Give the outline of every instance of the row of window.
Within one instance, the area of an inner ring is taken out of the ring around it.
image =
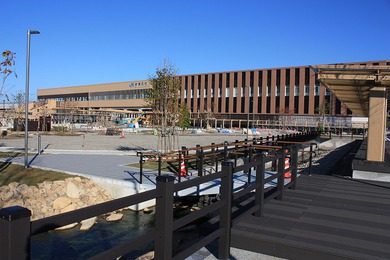
[[[43,101],[49,99],[53,99],[58,102],[71,101],[75,101],[75,102],[79,101],[98,100],[110,100],[133,99],[145,99],[147,94],[148,89],[134,89],[130,90],[115,91],[97,92],[87,93],[81,94],[69,95],[65,95],[53,97],[39,97],[38,101]]]
[[[90,100],[111,100],[132,99],[145,99],[147,95],[148,89],[137,89],[133,90],[113,91],[102,92],[90,93]]]
[[[320,85],[315,85],[314,88],[314,96],[319,96],[320,89]],[[310,92],[310,87],[309,85],[305,85],[304,90],[304,96],[309,96]],[[290,96],[290,86],[286,84],[285,89],[285,96]],[[299,96],[299,86],[295,84],[294,89],[294,96]],[[238,97],[238,88],[234,86],[233,91],[233,97]],[[225,91],[225,97],[229,97],[230,95],[230,88],[226,86]],[[267,86],[266,89],[266,96],[271,96],[271,87]],[[276,86],[276,96],[280,96],[280,86]],[[252,87],[249,86],[249,97],[253,97],[253,91]],[[207,98],[207,88],[203,89],[203,98]],[[201,93],[200,95],[201,90],[198,87],[196,97],[199,98],[201,97]],[[218,98],[222,97],[222,92],[220,88],[218,88]],[[245,96],[245,88],[241,88],[241,97]],[[262,96],[262,91],[259,87],[258,90],[257,96],[260,97]],[[190,98],[194,98],[194,89],[191,88]],[[214,89],[212,88],[210,92],[211,92],[209,97],[214,98]],[[184,96],[185,98],[189,98],[188,96],[187,89],[185,89],[184,92]],[[325,93],[326,96],[330,95],[330,91],[326,88]]]

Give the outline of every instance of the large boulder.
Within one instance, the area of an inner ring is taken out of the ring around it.
[[[73,182],[68,182],[66,186],[66,195],[71,198],[77,199],[81,198],[79,197],[84,194],[84,191],[76,186]]]
[[[72,199],[68,197],[60,197],[56,199],[55,199],[53,203],[53,209],[58,210],[56,209],[60,210],[66,207],[72,203]]]

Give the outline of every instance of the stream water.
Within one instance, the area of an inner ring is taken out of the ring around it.
[[[154,228],[154,214],[146,214],[142,212],[124,211],[124,215],[123,219],[117,222],[107,222],[103,217],[99,217],[97,222],[89,231],[80,231],[78,226],[70,230],[58,231],[52,231],[33,236],[31,242],[31,259],[86,259],[111,248],[125,243],[142,234],[146,233]],[[137,250],[128,255],[125,259],[133,259],[137,256],[141,255],[153,249],[153,245],[149,244],[144,247]]]

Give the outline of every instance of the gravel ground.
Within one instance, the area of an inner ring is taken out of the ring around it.
[[[130,151],[146,149],[150,149],[155,150],[159,141],[158,137],[150,134],[144,134],[126,133],[125,138],[121,138],[121,135],[112,136],[93,133],[87,133],[74,136],[41,135],[41,148],[44,149],[69,150],[98,150],[121,151]],[[191,147],[195,147],[197,144],[202,145],[209,145],[212,143],[221,143],[225,141],[231,142],[237,140],[245,140],[246,134],[190,134],[188,135],[181,135],[178,137],[179,141],[178,149],[182,146]],[[24,148],[24,136],[16,137],[10,136],[0,140],[0,147]],[[29,135],[29,149],[34,151],[38,149],[38,135],[34,133]],[[249,136],[250,139],[254,137]]]

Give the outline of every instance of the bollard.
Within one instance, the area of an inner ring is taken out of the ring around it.
[[[31,212],[29,209],[19,206],[15,206],[11,207],[5,208],[0,209],[0,253],[1,259],[11,260],[14,259],[30,259],[30,220]]]
[[[38,154],[41,154],[41,136],[38,132]]]

